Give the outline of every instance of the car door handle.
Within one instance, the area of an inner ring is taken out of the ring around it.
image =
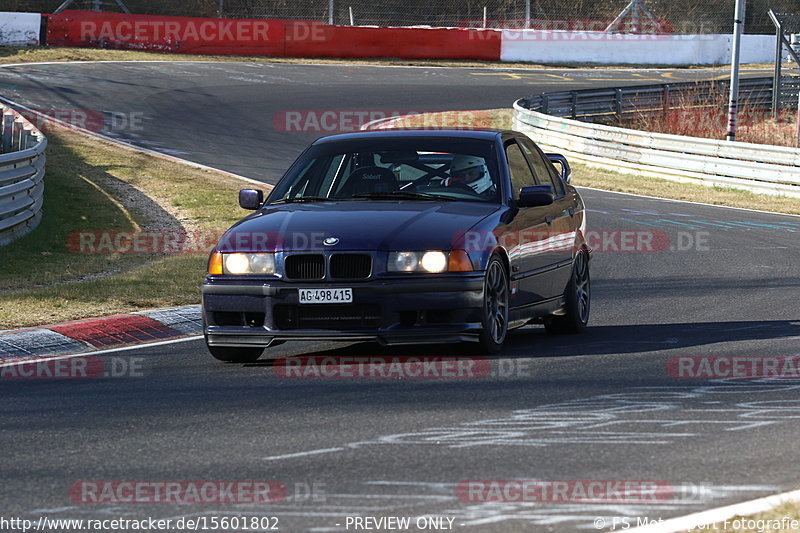
[[[552,225],[553,219],[553,217],[549,215],[546,215],[545,217],[545,221],[548,226]]]

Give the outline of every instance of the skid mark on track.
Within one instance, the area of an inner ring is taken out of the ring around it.
[[[371,440],[347,443],[339,447],[266,457],[261,458],[267,461],[284,460],[293,456],[338,453],[378,446],[423,445],[452,448],[523,446],[534,447],[573,445],[665,445],[718,432],[751,430],[756,428],[800,419],[800,400],[785,402],[774,397],[778,393],[800,392],[800,383],[764,379],[751,381],[722,380],[692,387],[640,387],[624,393],[599,395],[514,411],[504,417],[464,422],[458,425],[428,428],[413,432],[384,435]],[[730,407],[723,409],[711,409],[704,407],[709,402],[723,402]]]

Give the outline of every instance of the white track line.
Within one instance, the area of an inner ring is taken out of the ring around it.
[[[10,367],[38,362],[68,359],[78,357],[101,355],[105,354],[167,345],[192,341],[202,339],[203,335],[197,335],[162,341],[152,342],[114,348],[99,350],[95,350],[65,355],[43,356],[33,356],[30,358],[0,363],[0,368]]]
[[[800,215],[780,212],[760,210],[714,204],[667,198],[657,197],[633,193],[608,190],[604,189],[584,186],[575,186],[578,188],[615,194],[626,195],[644,198],[679,203],[685,203],[695,205],[727,209],[738,210],[770,215],[796,217],[800,217]]]
[[[627,530],[630,533],[675,533],[705,526],[705,530],[713,531],[719,529],[712,524],[718,524],[735,516],[747,516],[771,510],[785,503],[800,501],[800,490],[795,490],[753,500],[700,512]]]
[[[309,456],[330,453],[335,452],[342,451],[346,448],[337,447],[335,448],[319,449],[307,451],[274,456],[263,457],[262,460],[270,461],[271,460],[281,460],[285,459]]]

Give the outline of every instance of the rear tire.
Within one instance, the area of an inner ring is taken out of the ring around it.
[[[218,360],[226,362],[237,363],[251,363],[257,361],[262,355],[264,350],[261,348],[248,348],[230,347],[208,346],[207,347],[212,356]]]
[[[510,290],[507,271],[503,263],[497,256],[492,256],[488,264],[484,284],[484,295],[482,311],[482,330],[479,337],[479,349],[482,353],[493,354],[499,353],[502,349],[508,333],[509,299]]]
[[[589,260],[588,253],[582,249],[575,256],[572,274],[564,293],[565,306],[566,314],[558,316],[552,316],[545,318],[544,323],[547,332],[551,334],[574,334],[583,332],[586,328],[589,316],[591,299],[591,287],[589,269]]]

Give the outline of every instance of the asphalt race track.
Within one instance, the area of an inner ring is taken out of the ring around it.
[[[0,69],[0,96],[68,120],[73,110],[88,114],[87,127],[138,145],[183,157],[203,164],[273,183],[311,140],[334,131],[296,131],[295,123],[277,118],[286,112],[307,112],[324,122],[323,112],[334,111],[345,124],[355,110],[388,115],[399,112],[504,108],[520,97],[546,90],[660,83],[726,76],[725,71],[692,70],[688,71],[566,70],[543,71],[529,70],[403,68],[359,66],[228,63],[94,63],[7,67]]]
[[[142,370],[134,376],[88,380],[2,380],[0,492],[4,516],[66,518],[276,516],[282,531],[355,531],[347,516],[452,517],[452,529],[475,531],[589,531],[678,516],[799,487],[800,469],[795,450],[800,389],[799,380],[719,380],[676,378],[668,371],[675,356],[800,356],[800,218],[583,190],[595,243],[591,328],[581,336],[550,337],[537,325],[514,332],[503,356],[491,359],[491,375],[475,379],[369,379],[283,378],[269,358],[247,366],[214,362],[200,339],[107,354]],[[141,115],[142,127],[112,132],[118,138],[271,183],[318,132],[280,132],[274,117],[285,110],[394,110],[491,109],[540,90],[650,83],[665,79],[719,76],[722,71],[501,71],[456,69],[185,63],[14,66],[0,70],[0,95],[39,110],[79,109]],[[69,497],[73,483],[99,481],[276,480],[286,486],[287,498],[273,504],[89,504]],[[462,480],[654,480],[671,491],[656,500],[579,502],[556,498],[485,502],[458,497]],[[459,346],[420,346],[387,350],[371,344],[289,343],[269,350],[269,355],[463,355]],[[615,235],[622,230],[660,236],[655,250],[620,251]]]

